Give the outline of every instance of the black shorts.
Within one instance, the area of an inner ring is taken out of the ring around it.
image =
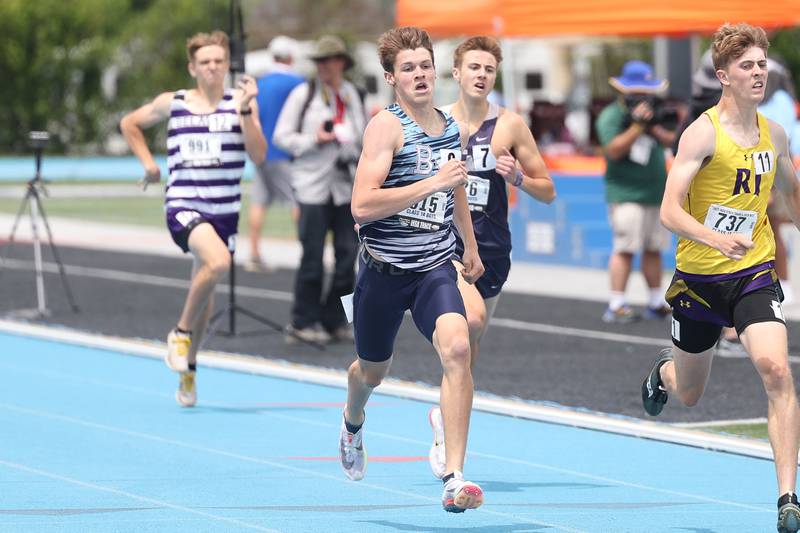
[[[734,327],[739,335],[751,324],[772,321],[786,324],[781,307],[782,291],[771,263],[742,273],[740,277],[708,279],[716,277],[686,274],[676,271],[665,298],[673,308],[672,339],[675,346],[689,353],[699,353],[709,349],[716,343],[723,327]]]

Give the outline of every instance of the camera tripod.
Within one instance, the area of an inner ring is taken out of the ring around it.
[[[51,230],[41,200],[40,191],[46,195],[44,181],[41,176],[41,166],[42,152],[49,138],[48,132],[30,132],[29,138],[35,154],[35,176],[27,182],[26,191],[14,221],[6,246],[6,252],[0,266],[6,262],[15,238],[16,232],[25,209],[29,206],[34,255],[34,267],[36,283],[37,301],[37,307],[33,309],[24,309],[11,312],[14,316],[33,319],[50,315],[46,303],[46,297],[43,274],[42,247],[38,223],[40,219],[46,232],[49,245],[52,251],[71,310],[77,313],[79,309],[74,300],[58,250],[54,242]]]

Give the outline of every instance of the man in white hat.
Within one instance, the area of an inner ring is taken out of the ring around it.
[[[343,75],[354,64],[343,40],[328,34],[316,42],[311,58],[317,66],[317,76],[295,88],[289,96],[279,116],[273,137],[275,145],[292,155],[292,187],[299,210],[298,231],[303,250],[301,262],[296,275],[291,323],[288,327],[286,341],[291,344],[299,339],[322,343],[339,340],[352,342],[353,334],[346,321],[340,298],[353,292],[355,281],[355,264],[358,246],[350,206],[355,165],[358,161],[366,118],[359,92]],[[328,232],[333,232],[335,265],[331,283],[324,283],[323,251]]]
[[[250,251],[250,259],[244,264],[247,271],[269,271],[268,264],[262,257],[259,247],[260,236],[267,206],[276,203],[287,205],[294,205],[290,179],[290,154],[273,145],[273,135],[278,116],[288,96],[293,89],[304,81],[303,77],[296,73],[292,68],[297,42],[290,38],[280,35],[273,38],[268,47],[274,61],[274,66],[270,72],[258,80],[258,94],[259,116],[264,135],[272,149],[268,153],[263,163],[258,166],[258,172],[253,184],[248,216]]]
[[[664,148],[672,145],[675,134],[658,123],[655,97],[666,90],[669,82],[654,78],[652,67],[643,61],[632,60],[624,65],[621,76],[610,78],[609,83],[619,93],[619,98],[607,106],[598,117],[595,126],[606,161],[605,185],[610,221],[613,232],[613,249],[609,259],[610,293],[609,304],[601,319],[606,322],[628,323],[641,317],[626,303],[625,292],[632,266],[634,254],[641,253],[641,268],[650,292],[645,317],[654,319],[667,317],[671,311],[664,301],[661,286],[662,267],[661,251],[669,244],[670,235],[659,222],[659,209],[666,180]]]

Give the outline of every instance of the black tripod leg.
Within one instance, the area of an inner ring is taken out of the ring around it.
[[[11,248],[14,243],[16,233],[19,223],[31,196],[31,186],[29,185],[25,195],[21,203],[17,213],[9,235],[8,241],[5,246],[5,253],[2,262],[0,262],[0,267],[7,260],[11,250]]]
[[[36,201],[39,213],[47,234],[49,243],[58,267],[61,280],[67,296],[68,302],[73,312],[78,313],[79,309],[75,302],[72,292],[67,279],[64,266],[57,248],[54,242],[51,230],[41,201],[38,194],[32,189],[32,193],[33,201]]]

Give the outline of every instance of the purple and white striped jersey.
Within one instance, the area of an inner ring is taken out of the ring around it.
[[[165,198],[166,209],[192,210],[207,215],[227,215],[239,212],[241,205],[240,183],[244,168],[246,154],[243,137],[232,89],[227,89],[216,110],[208,114],[196,114],[188,109],[185,102],[186,90],[177,91],[171,103],[167,140],[169,176]]]

